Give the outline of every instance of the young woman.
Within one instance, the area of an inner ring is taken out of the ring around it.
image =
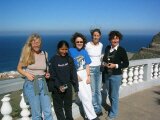
[[[117,118],[118,112],[119,94],[119,87],[121,83],[122,77],[122,69],[128,67],[129,63],[126,51],[124,48],[119,45],[120,41],[122,38],[122,34],[118,31],[111,31],[109,34],[109,40],[111,44],[112,45],[107,46],[105,50],[105,53],[103,58],[103,62],[105,77],[105,81],[108,94],[111,105],[111,106],[108,113],[108,120],[113,120],[116,116]]]
[[[35,120],[41,120],[42,118],[42,112],[43,112],[45,120],[53,120],[51,109],[51,103],[50,98],[48,95],[48,89],[46,84],[45,77],[48,78],[49,78],[49,73],[46,73],[45,71],[47,66],[46,65],[45,53],[42,51],[41,50],[42,42],[41,37],[37,34],[32,34],[27,41],[24,46],[22,51],[19,63],[17,67],[18,72],[24,76],[25,76],[25,82],[23,87],[23,91],[24,95],[29,103],[30,107],[31,107],[32,119]],[[25,68],[25,71],[22,69]]]
[[[89,64],[91,63],[90,56],[89,58],[87,51],[83,48],[85,47],[86,39],[81,33],[75,33],[71,39],[72,44],[73,42],[73,47],[75,48],[70,48],[69,51],[71,56],[73,57],[75,65],[76,65],[78,78],[79,84],[79,90],[78,95],[79,97],[82,102],[83,107],[87,117],[90,120],[98,120],[97,116],[94,110],[92,103],[92,96],[90,84],[90,71]]]
[[[102,82],[102,73],[100,72],[101,58],[103,45],[100,41],[101,33],[100,29],[96,29],[98,28],[91,30],[90,32],[92,37],[92,41],[91,41],[87,43],[85,48],[89,55],[89,58],[90,56],[92,62],[89,64],[90,68],[91,81],[92,95],[92,102],[94,107],[95,113],[96,111],[97,116],[101,116],[102,114],[102,106],[101,108],[102,100],[101,92]]]
[[[66,41],[60,41],[57,46],[57,54],[52,57],[50,61],[50,77],[52,81],[53,79],[53,84],[52,86],[54,87],[52,93],[53,103],[55,112],[58,120],[73,120],[72,113],[72,84],[76,92],[78,92],[78,80],[77,76],[76,71],[73,60],[68,54],[69,45],[68,44]],[[64,111],[63,113],[63,109],[64,107]],[[65,111],[65,115],[64,113]]]

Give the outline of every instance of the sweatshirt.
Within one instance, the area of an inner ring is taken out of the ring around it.
[[[70,56],[66,55],[68,56],[61,56],[57,54],[53,56],[50,61],[49,72],[50,70],[50,76],[51,80],[55,81],[53,86],[57,88],[58,88],[63,85],[65,84],[72,83],[72,84],[74,88],[76,93],[78,90],[78,80],[75,66],[73,60]]]

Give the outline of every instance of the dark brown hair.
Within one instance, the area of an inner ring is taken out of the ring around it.
[[[87,43],[87,39],[86,38],[83,34],[77,32],[73,34],[71,40],[72,43],[74,48],[76,48],[76,44],[75,41],[78,37],[82,38],[83,42],[83,45],[82,50],[84,48],[86,43]]]
[[[109,34],[109,41],[110,41],[116,36],[120,39],[118,40],[122,40],[123,36],[119,31],[111,31]]]
[[[101,32],[100,29],[96,28],[91,30],[90,29],[91,36],[93,36],[94,32],[98,32],[101,36]]]

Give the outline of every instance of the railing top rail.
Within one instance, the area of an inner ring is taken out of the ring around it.
[[[160,63],[160,58],[153,58],[151,59],[143,59],[135,60],[131,60],[130,59],[129,64],[130,68],[132,66],[142,65],[147,64],[157,63]]]

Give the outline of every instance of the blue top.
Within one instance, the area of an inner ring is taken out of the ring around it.
[[[87,65],[91,63],[91,60],[86,50],[84,49],[79,50],[76,48],[70,48],[69,51],[70,56],[74,59],[74,62],[76,66],[77,70],[82,70],[86,68],[86,64]]]

